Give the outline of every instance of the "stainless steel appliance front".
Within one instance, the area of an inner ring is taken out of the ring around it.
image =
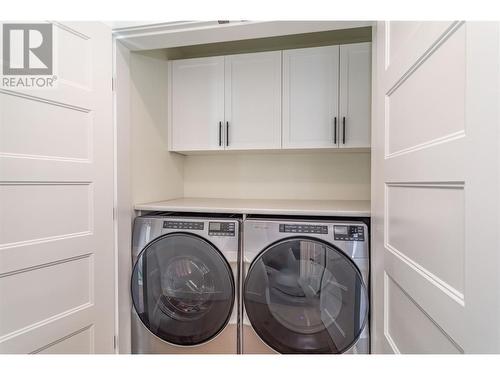
[[[322,222],[307,220],[294,221],[283,219],[247,219],[244,223],[243,250],[243,277],[242,294],[243,300],[242,353],[369,353],[368,298],[369,263],[368,226],[361,221],[332,221]]]
[[[131,291],[133,303],[132,320],[132,353],[150,354],[188,354],[209,353],[232,354],[237,353],[238,317],[238,257],[240,220],[221,217],[189,217],[148,215],[136,218],[134,225],[132,257],[133,265],[131,284]]]

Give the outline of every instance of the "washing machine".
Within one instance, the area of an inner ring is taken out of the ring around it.
[[[272,218],[249,218],[244,221],[243,240],[243,274],[242,295],[243,299],[242,350],[244,354],[282,353],[287,354],[329,354],[351,353],[366,354],[370,353],[369,332],[369,243],[368,226],[363,221],[349,220],[319,220]]]
[[[131,292],[133,305],[132,318],[132,353],[149,354],[198,354],[207,353],[230,354],[237,353],[238,337],[238,295],[237,291],[240,220],[222,215],[206,216],[161,213],[147,215],[136,218],[133,232]]]

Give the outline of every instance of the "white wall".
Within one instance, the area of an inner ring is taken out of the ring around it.
[[[295,199],[311,199],[370,200],[370,153],[336,152],[289,152],[284,151],[272,153],[233,153],[217,155],[187,155],[184,164],[184,197],[192,197]]]
[[[118,334],[118,353],[131,353],[131,341],[130,318],[131,304],[129,283],[132,266],[130,252],[133,205],[131,199],[131,163],[130,142],[131,130],[129,109],[130,105],[130,83],[129,79],[130,69],[130,51],[120,43],[116,43],[114,61],[116,78],[115,87],[115,102],[116,110],[115,114],[116,138],[115,151],[116,155],[115,176],[115,208],[116,219],[115,228],[116,280],[117,326],[115,327]]]
[[[130,53],[130,76],[131,156],[131,167],[132,199],[133,203],[141,203],[183,197],[183,156],[175,153],[168,153],[166,143],[167,105],[167,61],[164,51],[143,53]]]

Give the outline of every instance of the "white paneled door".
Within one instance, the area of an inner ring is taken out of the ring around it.
[[[111,64],[111,31],[101,23],[53,23],[54,61],[58,87],[33,90],[0,90],[0,353],[110,353],[114,351],[114,261],[113,238],[113,142]]]
[[[378,22],[375,34],[375,122],[372,147],[372,286],[373,352],[381,353],[500,353],[500,239],[498,235],[500,220],[499,143],[500,31],[498,23],[429,22]]]

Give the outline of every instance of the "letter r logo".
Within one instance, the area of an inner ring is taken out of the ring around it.
[[[3,24],[3,36],[2,40],[3,50],[3,75],[51,75],[53,72],[53,47],[52,24],[38,23],[40,24]]]

